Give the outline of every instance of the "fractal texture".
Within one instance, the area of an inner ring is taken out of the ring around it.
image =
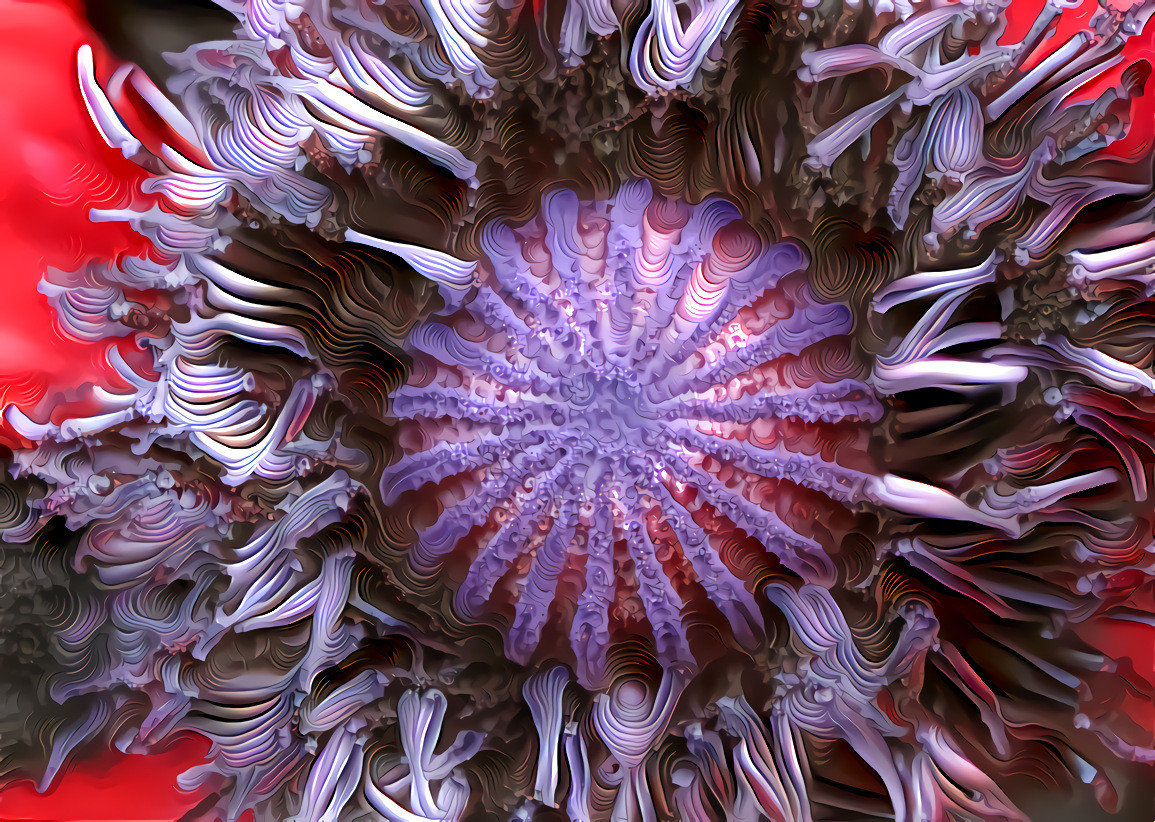
[[[168,52],[138,32],[133,62],[79,47],[74,78],[99,138],[140,169],[139,181],[87,218],[138,232],[146,251],[45,274],[40,287],[64,336],[104,345],[115,378],[65,402],[8,403],[3,416],[20,441],[5,453],[0,500],[0,776],[49,786],[93,744],[142,754],[185,732],[208,738],[208,758],[179,779],[207,797],[187,820],[629,822],[1064,822],[1155,818],[1155,672],[1098,646],[1105,625],[1155,625],[1155,207],[1147,95],[1155,2],[1132,0],[919,0],[217,0],[214,35]]]

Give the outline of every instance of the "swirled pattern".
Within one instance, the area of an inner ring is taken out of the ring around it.
[[[72,404],[7,405],[4,418],[20,438],[0,485],[0,775],[51,786],[73,757],[99,743],[144,752],[189,729],[212,741],[209,761],[181,779],[205,794],[205,819],[456,821],[984,820],[1150,818],[1155,761],[1155,661],[1117,638],[1150,642],[1155,600],[1155,382],[1151,336],[1155,243],[1142,111],[1152,4],[1042,1],[1029,15],[1003,3],[521,0],[221,0],[235,31],[169,56],[169,77],[99,66],[88,46],[78,51],[78,86],[100,136],[148,172],[141,189],[90,218],[131,225],[149,252],[46,276],[42,289],[68,336],[109,346],[116,381]]]

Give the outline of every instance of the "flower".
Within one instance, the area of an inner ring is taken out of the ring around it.
[[[99,80],[86,48],[79,53],[81,92],[105,139],[152,173],[136,201],[92,218],[127,221],[152,243],[150,254],[49,276],[45,289],[66,332],[84,339],[131,338],[147,357],[113,360],[125,388],[95,392],[90,410],[66,419],[8,409],[8,422],[34,446],[13,453],[3,535],[21,545],[68,530],[52,696],[76,721],[50,726],[46,781],[76,746],[103,733],[142,748],[183,727],[213,740],[213,762],[188,780],[225,781],[219,805],[230,820],[252,807],[260,818],[459,819],[485,812],[528,818],[551,805],[576,818],[814,818],[820,805],[903,819],[1028,819],[1038,802],[999,766],[1012,756],[1111,806],[1132,766],[1155,755],[1087,689],[1104,665],[1084,644],[1097,619],[1135,613],[1152,588],[1147,513],[1152,380],[1142,323],[1152,250],[1142,197],[1151,179],[1102,153],[1126,129],[1137,73],[1110,74],[1113,58],[1152,12],[1107,8],[1062,44],[1045,39],[1057,2],[1014,44],[995,4],[810,7],[792,12],[760,3],[550,3],[225,3],[239,19],[235,37],[173,55],[167,94],[136,68]],[[166,125],[154,134],[127,126],[134,105]],[[1107,88],[1093,99],[1075,94],[1095,77]]]

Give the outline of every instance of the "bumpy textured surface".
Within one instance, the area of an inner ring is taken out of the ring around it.
[[[513,606],[505,638],[506,654],[523,664],[538,650],[543,629],[566,631],[582,684],[605,685],[605,655],[622,633],[636,632],[646,621],[660,665],[696,667],[686,625],[719,609],[735,635],[751,648],[763,629],[737,534],[741,532],[802,576],[833,581],[837,573],[799,511],[777,511],[779,499],[806,488],[842,503],[863,499],[864,453],[841,464],[828,452],[862,436],[860,422],[878,419],[882,409],[846,350],[853,319],[848,308],[818,303],[801,277],[806,253],[795,243],[763,244],[728,203],[713,200],[692,208],[653,194],[648,183],[629,183],[608,203],[582,204],[571,191],[548,194],[538,220],[515,231],[502,225],[483,234],[483,282],[467,296],[448,295],[446,308],[412,331],[405,347],[415,362],[410,382],[392,395],[392,413],[407,419],[405,455],[383,475],[382,498],[401,518],[420,510],[423,489],[455,476],[454,499],[418,537],[408,554],[414,573],[431,573],[451,550],[471,564],[455,595],[454,611],[470,621]]]
[[[131,65],[104,76],[81,49],[80,89],[102,135],[151,174],[133,200],[91,218],[129,223],[152,242],[150,254],[49,276],[43,288],[72,337],[135,342],[109,349],[122,385],[94,391],[82,410],[7,409],[7,420],[31,445],[13,452],[1,494],[3,771],[52,779],[77,748],[98,739],[141,751],[181,728],[212,739],[212,761],[184,778],[213,792],[202,818],[452,820],[1022,820],[1070,807],[1085,818],[1151,815],[1151,674],[1095,652],[1095,630],[1155,612],[1149,485],[1155,460],[1150,291],[1155,254],[1149,161],[1129,154],[1133,106],[1150,68],[1128,56],[1154,9],[1106,2],[1073,26],[1057,1],[1012,34],[1001,3],[988,3],[486,2],[471,0],[267,2],[222,2],[238,19],[234,37],[173,54],[165,91]]]

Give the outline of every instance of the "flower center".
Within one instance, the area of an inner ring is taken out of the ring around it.
[[[539,221],[516,230],[500,228],[485,235],[486,260],[476,291],[442,292],[448,306],[409,335],[415,379],[394,395],[393,413],[423,427],[425,449],[408,451],[387,473],[381,485],[387,504],[436,483],[443,508],[437,520],[421,531],[408,556],[416,571],[428,579],[441,568],[469,566],[453,600],[461,619],[498,621],[508,629],[507,656],[524,661],[535,651],[554,612],[562,614],[580,678],[596,682],[604,672],[606,649],[625,636],[649,632],[662,664],[695,666],[683,623],[692,610],[712,601],[745,643],[761,620],[746,580],[781,564],[809,573],[830,566],[825,547],[808,533],[816,511],[848,505],[861,473],[829,456],[831,440],[856,438],[853,428],[880,412],[845,345],[854,321],[845,306],[818,302],[805,285],[805,255],[795,244],[767,244],[746,226],[732,207],[716,201],[686,208],[631,187],[609,202],[580,204],[573,195],[547,198]],[[399,517],[418,502],[411,498],[397,507]]]

